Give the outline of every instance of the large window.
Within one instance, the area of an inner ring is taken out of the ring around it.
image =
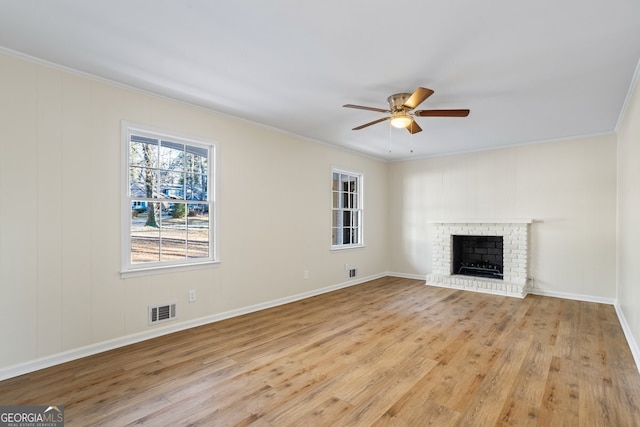
[[[337,249],[358,246],[362,246],[362,175],[356,173],[334,169],[332,172],[332,249]]]
[[[214,147],[210,144],[158,133],[126,125],[124,133],[126,158],[125,201],[123,205],[123,273],[159,267],[170,267],[215,261],[214,228],[214,210],[213,185]]]

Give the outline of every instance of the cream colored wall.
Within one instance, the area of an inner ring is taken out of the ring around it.
[[[615,298],[616,256],[616,136],[584,138],[469,154],[388,164],[204,110],[0,54],[0,315],[0,369],[87,346],[148,331],[146,305],[177,301],[181,323],[347,282],[343,264],[359,267],[359,277],[375,276],[387,271],[423,275],[431,271],[430,219],[477,218],[533,218],[539,221],[532,225],[532,273],[538,290],[606,298]],[[219,156],[219,250],[222,264],[209,269],[125,279],[120,279],[120,133],[122,120],[132,121],[216,142]],[[634,191],[640,180],[634,161],[638,160],[638,90],[620,130],[618,299],[637,338],[640,333],[638,274],[633,263],[638,257],[639,230],[634,221],[640,210]],[[365,173],[365,249],[330,252],[330,174],[332,166]],[[187,304],[188,289],[197,289],[198,302]],[[309,270],[309,279],[303,279],[303,270]]]
[[[149,304],[178,302],[180,323],[348,282],[343,264],[357,266],[360,278],[383,274],[387,268],[387,164],[361,156],[194,107],[57,70],[0,53],[0,343],[0,369],[71,350],[148,331],[146,311]],[[121,120],[132,121],[216,142],[218,151],[219,252],[222,263],[212,268],[127,279],[120,279]],[[330,253],[331,166],[363,172],[365,179],[365,248]],[[188,289],[197,289],[198,302],[188,304]],[[303,279],[303,270],[309,270],[309,279]]]
[[[431,273],[431,235],[433,227],[428,220],[532,218],[537,221],[532,225],[531,238],[530,271],[534,278],[533,287],[542,292],[572,294],[609,299],[615,298],[616,168],[616,137],[612,135],[584,138],[467,154],[394,163],[390,167],[389,193],[391,210],[389,215],[390,271],[421,275]]]
[[[640,81],[637,77],[635,86],[627,104],[622,120],[618,129],[618,282],[617,302],[635,342],[634,350],[637,364],[640,370]]]

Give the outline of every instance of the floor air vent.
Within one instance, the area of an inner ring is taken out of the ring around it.
[[[158,306],[149,306],[149,324],[154,324],[162,322],[171,320],[176,318],[176,304],[176,303]]]

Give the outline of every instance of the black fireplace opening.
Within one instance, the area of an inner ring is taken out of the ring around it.
[[[463,275],[503,280],[503,236],[482,236],[460,235],[453,235],[452,250],[452,275]]]

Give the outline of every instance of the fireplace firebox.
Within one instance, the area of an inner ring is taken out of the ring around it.
[[[452,235],[452,275],[462,275],[503,280],[503,236],[456,235]]]

